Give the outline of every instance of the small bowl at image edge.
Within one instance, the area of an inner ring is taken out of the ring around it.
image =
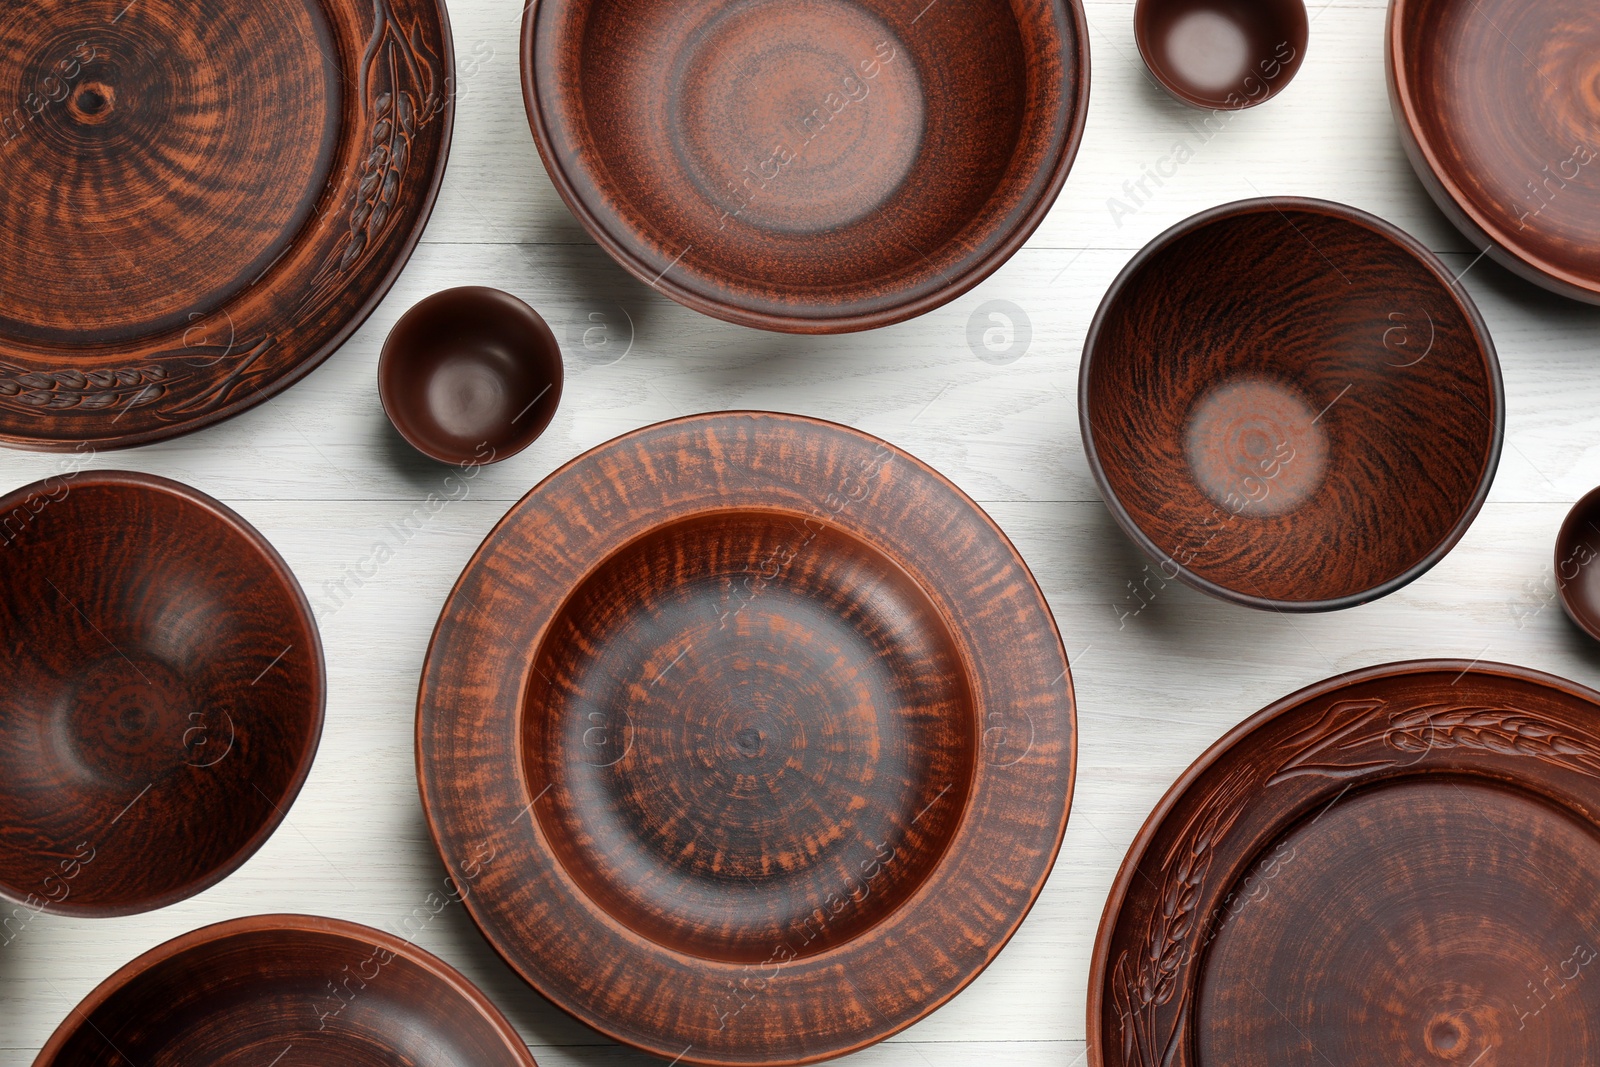
[[[486,464],[509,458],[531,445],[547,428],[559,407],[564,377],[560,345],[545,320],[527,304],[505,292],[485,287],[460,287],[433,294],[406,311],[388,336],[379,362],[378,385],[384,411],[399,434],[418,451],[440,462],[465,466]]]
[[[1294,77],[1302,63],[1309,42],[1309,22],[1303,0],[1138,0],[1134,15],[1136,44],[1148,69],[1161,86],[1180,101],[1202,109],[1235,110],[1256,106],[1279,94]]]
[[[1600,566],[1595,565],[1600,562],[1600,488],[1596,488],[1580,499],[1571,509],[1560,527],[1555,546],[1555,575],[1562,604],[1570,619],[1591,637],[1600,640]]]
[[[1393,592],[1430,568],[1460,539],[1484,502],[1497,465],[1504,431],[1504,394],[1494,347],[1477,310],[1440,261],[1404,232],[1365,212],[1326,201],[1272,197],[1206,210],[1162,234],[1137,254],[1112,285],[1090,326],[1080,372],[1080,424],[1091,469],[1116,521],[1172,577],[1236,604],[1287,611],[1323,611],[1354,606]]]
[[[98,471],[55,476],[0,498],[0,626],[7,652],[0,660],[0,896],[87,918],[126,915],[171,905],[213,885],[242,865],[284,819],[309,772],[322,730],[326,683],[321,643],[309,604],[285,562],[252,526],[209,496],[174,481],[130,472]]]

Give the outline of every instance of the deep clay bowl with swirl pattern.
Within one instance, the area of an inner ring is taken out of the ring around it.
[[[1386,51],[1390,100],[1400,137],[1417,174],[1442,211],[1478,247],[1515,274],[1564,296],[1600,305],[1600,23],[1591,0],[1394,0],[1389,9]]]
[[[148,911],[198,893],[244,864],[280,823],[307,776],[320,737],[326,688],[321,644],[309,604],[282,558],[246,520],[203,493],[165,478],[100,470],[56,475],[0,498],[0,759],[0,894],[31,908],[96,917]]]
[[[1384,596],[1424,573],[1458,542],[1487,496],[1501,449],[1505,410],[1500,372],[1490,336],[1471,300],[1440,261],[1409,236],[1368,213],[1326,201],[1274,197],[1240,202],[1205,211],[1167,231],[1139,252],[1114,282],[1090,327],[1080,372],[1080,424],[1090,467],[1114,518],[1168,577],[1248,607],[1307,612],[1349,607]]]
[[[109,977],[67,1016],[35,1062],[35,1067],[99,1067],[121,1063],[168,1067],[210,1064],[258,1064],[262,1067],[468,1067],[536,1067],[515,1030],[479,990],[446,963],[393,934],[349,922],[304,915],[254,915],[195,930],[150,950]]]
[[[966,292],[1005,262],[1041,223],[1064,183],[1084,130],[1089,96],[1089,31],[1080,0],[974,0],[965,4],[904,0],[676,0],[544,0],[527,6],[522,47],[523,95],[545,168],[565,202],[599,244],[629,272],[674,300],[707,314],[756,328],[801,333],[837,333],[885,326],[925,313]]]

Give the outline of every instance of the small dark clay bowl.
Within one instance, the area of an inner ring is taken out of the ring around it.
[[[1562,604],[1571,620],[1593,638],[1600,641],[1600,566],[1595,565],[1600,559],[1600,487],[1580,499],[1568,513],[1558,533],[1555,546],[1555,573]]]
[[[536,1067],[515,1031],[479,990],[443,961],[390,934],[353,923],[301,915],[257,915],[196,930],[152,949],[114,973],[69,1014],[35,1061],[35,1067],[98,1067],[105,1064],[255,1064],[288,1067],[329,1064],[371,1067],[406,1064],[416,1067]]]
[[[1237,604],[1288,611],[1321,611],[1354,606],[1390,593],[1424,573],[1461,538],[1488,493],[1503,439],[1504,403],[1499,367],[1489,335],[1474,305],[1438,259],[1400,230],[1365,212],[1325,201],[1275,197],[1223,205],[1178,224],[1141,250],[1112,285],[1089,330],[1080,376],[1080,423],[1091,469],[1118,524],[1172,577]]]
[[[1309,25],[1304,0],[1139,0],[1135,8],[1135,39],[1146,66],[1161,85],[1178,100],[1200,108],[1236,110],[1261,104],[1281,92],[1298,72],[1308,45]]]
[[[0,501],[0,735],[0,894],[34,907],[92,917],[131,914],[168,905],[211,886],[244,863],[280,823],[308,774],[321,732],[326,687],[321,643],[309,605],[286,564],[258,532],[224,505],[184,485],[148,475],[104,471],[61,474],[16,491]]]
[[[461,465],[483,465],[513,456],[532,444],[547,428],[559,405],[564,378],[560,345],[543,317],[512,295],[488,287],[462,287],[435,293],[408,310],[391,332],[383,348],[379,368],[379,391],[384,410],[397,431],[417,450],[440,462]]]
[[[595,240],[635,277],[686,306],[745,326],[798,333],[837,333],[881,327],[920,315],[968,291],[1003,264],[1041,223],[1065,182],[1084,129],[1090,93],[1089,31],[1080,0],[972,0],[938,3],[897,0],[672,0],[542,0],[526,5],[522,50],[524,96],[535,139],[553,184]]]

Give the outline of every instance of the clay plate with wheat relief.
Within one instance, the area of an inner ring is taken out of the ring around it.
[[[1140,832],[1113,887],[1093,956],[1088,1019],[1090,1062],[1098,1067],[1248,1067],[1325,1061],[1353,1065],[1593,1062],[1600,1044],[1600,986],[1586,978],[1600,959],[1600,906],[1591,889],[1600,867],[1600,769],[1599,694],[1567,681],[1511,665],[1417,660],[1374,667],[1328,680],[1278,701],[1227,735],[1182,776]]]
[[[92,0],[68,5],[21,0],[0,17],[0,164],[10,188],[0,210],[0,442],[32,448],[121,447],[172,437],[238,414],[302,378],[353,333],[392,283],[421,234],[442,177],[452,122],[453,59],[447,17],[441,0],[294,0],[259,6],[228,0]]]

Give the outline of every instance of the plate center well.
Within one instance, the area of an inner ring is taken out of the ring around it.
[[[1214,920],[1196,1002],[1197,1063],[1243,1067],[1330,1062],[1348,1067],[1592,1063],[1600,1046],[1600,907],[1592,888],[1600,862],[1600,840],[1579,821],[1532,795],[1469,779],[1428,776],[1402,779],[1345,797],[1276,842],[1252,866]]]
[[[0,198],[0,338],[41,345],[127,344],[202,320],[255,281],[310,219],[333,162],[342,102],[335,36],[318,0],[251,5],[169,0],[88,0],[12,15],[0,40],[0,168],[14,194]]]
[[[550,790],[535,808],[548,841],[574,879],[615,918],[656,942],[699,956],[745,962],[799,957],[842,943],[874,925],[909,896],[937,862],[959,823],[975,761],[977,717],[960,657],[940,613],[914,579],[882,553],[841,530],[783,512],[738,512],[697,517],[659,529],[606,560],[573,594],[553,621],[535,660],[523,713],[524,767],[530,793]]]

